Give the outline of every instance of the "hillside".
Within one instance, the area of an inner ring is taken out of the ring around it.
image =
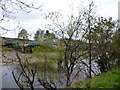
[[[73,88],[120,88],[120,68],[118,69],[119,68],[115,69],[114,69],[110,71],[103,73],[100,74],[91,79],[87,79],[83,81],[76,82],[73,86]]]

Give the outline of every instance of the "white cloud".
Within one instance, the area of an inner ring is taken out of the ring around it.
[[[120,0],[97,0],[95,1],[98,7],[98,10],[101,15],[107,17],[113,17],[113,19],[117,19],[118,17],[118,1]]]
[[[15,20],[11,22],[10,27],[18,25],[15,23],[20,22],[22,24],[22,28],[25,28],[30,34],[34,34],[38,28],[44,29],[45,24],[49,22],[45,20],[44,20],[42,16],[41,15],[41,14],[48,13],[48,12],[60,10],[63,14],[67,14],[71,12],[70,10],[71,8],[71,10],[74,9],[73,11],[76,11],[75,10],[74,6],[75,7],[77,7],[81,2],[81,0],[45,0],[41,1],[45,3],[43,3],[42,11],[33,10],[31,13],[28,13],[21,11],[19,13],[15,15],[16,17],[16,19]],[[118,1],[120,0],[94,0],[96,5],[98,9],[98,14],[99,12],[102,16],[109,17],[113,17],[113,19],[117,19],[118,13],[117,15],[118,11]],[[84,3],[85,1],[85,4],[93,0],[82,0]],[[3,36],[9,36],[11,37],[11,34],[9,33]],[[14,35],[14,34],[12,35],[13,37]],[[12,31],[11,33],[13,33]],[[17,34],[17,31],[16,32]]]

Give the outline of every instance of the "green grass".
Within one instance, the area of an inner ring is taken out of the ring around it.
[[[33,48],[33,52],[57,52],[57,48],[55,47],[53,47],[45,45],[40,45],[42,46],[37,46]]]
[[[120,82],[119,84],[120,80],[119,82],[120,79],[119,74],[120,76],[119,72],[120,74],[120,69],[116,68],[118,69],[114,69],[110,71],[103,73],[100,74],[91,79],[85,79],[84,81],[80,81],[76,82],[73,86],[73,88],[120,88]]]
[[[2,51],[12,52],[13,50],[17,50],[21,51],[21,46],[17,45],[12,45],[9,47],[2,47]]]
[[[9,52],[13,51],[12,48],[4,47],[1,49],[4,51],[8,51]]]

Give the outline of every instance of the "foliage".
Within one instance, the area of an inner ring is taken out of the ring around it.
[[[46,41],[53,42],[55,40],[53,39],[57,39],[56,38],[54,33],[50,33],[47,29],[45,35],[43,30],[37,30],[35,36],[34,37],[35,41]]]
[[[45,37],[44,41],[54,42],[54,41],[56,38],[54,33],[50,33],[47,29],[46,32],[44,36]]]
[[[18,33],[18,38],[21,39],[28,39],[29,34],[27,32],[25,29],[23,29],[19,32],[21,33]]]
[[[83,81],[76,82],[74,86],[72,87],[75,88],[120,88],[119,81],[119,75],[120,71],[117,67],[116,69],[114,69],[110,71],[104,73],[98,74],[98,75],[91,79],[86,79]]]
[[[7,47],[8,46],[5,47],[4,45],[2,50],[5,51],[13,51],[14,50],[21,51],[21,46],[19,45],[11,45]]]
[[[20,33],[18,33],[18,38],[23,39],[25,41],[26,38],[27,40],[29,35],[25,29],[22,29]],[[21,47],[22,49],[23,54],[25,51],[25,45],[24,47],[25,43],[24,41]]]
[[[37,30],[35,35],[34,38],[35,41],[39,41],[43,39],[44,37],[44,31],[40,29],[38,30]]]
[[[4,51],[8,51],[9,52],[14,51],[12,49],[7,47],[3,47],[2,50]]]
[[[51,46],[39,45],[41,46],[37,46],[33,48],[33,52],[36,52],[36,49],[38,51],[39,49],[39,52],[57,52],[57,49],[55,47]]]
[[[79,76],[81,69],[82,65],[80,63],[84,57],[84,56],[86,53],[84,49],[83,50],[84,46],[84,43],[82,43],[82,38],[80,38],[81,33],[82,29],[81,30],[82,24],[82,13],[81,11],[78,15],[78,17],[74,16],[73,14],[69,15],[68,20],[65,20],[64,16],[63,18],[62,15],[58,12],[51,12],[53,13],[49,13],[49,16],[48,14],[47,19],[49,19],[53,22],[53,26],[49,27],[49,30],[51,30],[57,35],[58,35],[59,38],[60,36],[60,42],[57,43],[56,47],[58,51],[59,55],[58,54],[57,65],[58,63],[57,67],[59,68],[58,71],[64,75],[63,81],[64,79],[65,83],[64,81],[66,87],[67,87],[71,86],[74,81]],[[54,30],[55,27],[58,30]],[[73,72],[77,71],[76,72],[76,73]],[[84,69],[83,70],[84,72]]]
[[[12,49],[13,48],[15,50],[21,51],[21,46],[19,45],[13,45]]]
[[[40,84],[41,85],[45,88],[48,89],[49,85],[51,90],[52,88],[54,89],[60,85],[59,80],[60,78],[58,77],[62,77],[61,73],[58,73],[57,67],[56,64],[58,55],[57,50],[55,47],[51,47],[50,43],[46,42],[45,42],[39,46],[36,46],[33,50],[35,57],[40,61],[38,61],[33,64],[37,64],[37,75],[38,81]]]
[[[100,68],[101,72],[103,72],[107,71],[111,69],[114,62],[116,62],[115,60],[116,58],[114,57],[116,52],[115,49],[116,48],[111,47],[112,43],[113,34],[113,30],[115,30],[115,24],[112,20],[112,18],[106,19],[102,17],[98,17],[96,25],[93,27],[95,27],[92,32],[91,34],[92,40],[93,48],[95,51],[96,55],[95,59],[99,60],[97,61],[98,65]]]
[[[92,52],[92,41],[91,43],[92,39],[91,34],[93,30],[95,24],[96,16],[97,18],[96,13],[95,11],[94,13],[95,5],[94,7],[94,2],[92,1],[89,5],[87,9],[84,13],[83,16],[84,16],[85,24],[83,24],[84,28],[83,26],[84,30],[84,32],[82,36],[82,37],[86,39],[86,41],[88,44],[89,45],[85,47],[87,47],[86,51],[88,51],[88,57],[85,58],[88,58],[89,62],[89,78],[93,77],[92,76],[91,72],[92,74],[92,59],[93,61],[92,57],[93,53]]]
[[[104,72],[110,70],[114,65],[116,61],[116,51],[114,47],[112,47],[113,43],[112,45],[113,39],[113,34],[115,30],[116,32],[116,25],[114,21],[113,22],[112,18],[106,19],[108,18],[99,17],[95,17],[91,16],[88,20],[89,26],[88,24],[88,29],[87,27],[86,30],[85,34],[83,34],[83,36],[86,40],[87,43],[88,41],[89,46],[86,47],[88,47],[87,50],[89,53],[89,59],[90,59],[89,64],[90,65],[91,65],[90,63],[92,62],[90,62],[92,60],[96,60],[96,61],[99,67],[101,72]],[[87,29],[89,30],[88,32]],[[94,21],[91,21],[92,20]]]
[[[84,76],[80,76],[81,73],[85,75],[86,78],[88,75],[88,68],[89,70],[89,77],[91,77],[92,68],[92,63],[96,58],[97,60],[98,66],[100,67],[101,71],[108,71],[115,62],[116,58],[115,56],[114,58],[115,49],[110,47],[112,44],[113,37],[113,33],[112,31],[115,26],[111,18],[107,20],[101,17],[96,18],[96,17],[91,15],[95,15],[96,14],[92,12],[94,3],[92,2],[89,6],[87,10],[83,11],[84,10],[83,8],[79,11],[77,16],[73,14],[68,15],[67,21],[59,12],[53,12],[48,14],[46,19],[50,19],[52,22],[53,27],[49,27],[44,36],[45,36],[44,43],[40,42],[40,46],[36,46],[33,50],[33,56],[29,57],[27,58],[25,57],[21,58],[21,55],[18,54],[15,49],[15,54],[19,62],[18,61],[18,65],[20,68],[21,72],[18,73],[18,77],[17,77],[15,72],[13,71],[12,73],[15,81],[19,88],[23,89],[27,87],[31,88],[31,90],[34,90],[34,86],[35,80],[46,89],[55,89],[62,86],[63,87],[70,87],[79,77],[81,78]],[[76,86],[78,87],[82,87],[89,88],[94,84],[92,83],[96,80],[95,87],[104,87],[105,83],[103,82],[102,82],[104,78],[100,79],[102,83],[98,83],[97,78],[92,82],[93,79],[86,79],[82,86]],[[24,39],[28,39],[28,34],[26,30],[22,29],[18,36],[20,38]],[[52,44],[52,39],[56,39],[55,35],[56,34],[59,37],[58,43],[55,45]],[[107,79],[109,80],[105,82],[108,83],[112,77],[111,81],[113,82],[114,81],[113,77],[116,79],[116,74],[111,77]],[[36,31],[37,36],[35,36],[36,40],[38,40],[39,36],[40,31]],[[89,64],[83,61],[84,59],[88,59],[89,57]],[[23,45],[22,49],[23,53],[25,51],[24,44]],[[51,29],[55,34],[54,34],[47,31]],[[107,78],[110,74],[104,75],[103,73],[103,76]],[[32,57],[36,58],[32,60]],[[15,48],[20,48],[21,47],[17,47]],[[81,80],[80,83],[82,83]]]
[[[49,38],[49,34],[50,34],[48,30],[46,30],[45,37],[48,38]]]
[[[39,31],[37,29],[35,36],[34,35],[34,40],[37,41],[39,40]]]
[[[23,90],[26,88],[28,88],[28,87],[32,89],[30,90],[34,90],[34,85],[36,73],[36,65],[32,65],[34,66],[30,67],[30,61],[31,57],[26,58],[28,57],[24,57],[24,60],[26,61],[21,60],[23,59],[21,58],[19,53],[15,51],[15,54],[18,60],[18,66],[15,68],[20,70],[19,71],[19,72],[12,71],[12,74],[15,81],[18,87]]]
[[[120,53],[120,29],[117,28],[117,29],[113,35],[113,37],[112,46],[111,44],[112,48],[114,48],[116,52],[116,56],[119,60],[120,57],[119,55]]]

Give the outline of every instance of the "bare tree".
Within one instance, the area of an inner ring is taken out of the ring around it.
[[[18,78],[17,78],[15,73],[13,72],[15,71],[12,71],[13,77],[18,87],[23,90],[26,88],[31,88],[29,89],[34,90],[34,85],[36,73],[37,72],[36,69],[37,71],[37,66],[36,65],[32,65],[32,68],[30,68],[30,62],[28,58],[25,58],[25,61],[22,60],[19,55],[18,52],[15,51],[16,56],[18,60],[19,64],[20,67],[16,67],[21,69],[21,72],[18,73]],[[20,81],[23,77],[23,82],[20,82]],[[27,83],[27,86],[24,86],[24,83],[26,85]]]
[[[36,65],[30,63],[32,62],[30,60],[31,58],[32,57],[25,54],[23,54],[14,50],[12,51],[14,52],[12,52],[15,56],[11,58],[7,56],[5,56],[7,55],[3,53],[3,63],[12,64],[16,66],[13,68],[16,68],[12,70],[12,74],[15,81],[18,87],[23,90],[26,88],[31,88],[29,89],[34,90],[35,77],[37,72],[37,70],[36,72],[37,68]]]
[[[83,28],[84,32],[83,37],[86,37],[87,35],[86,42],[88,42],[88,46],[87,46],[89,50],[88,49],[89,57],[89,78],[92,78],[91,71],[92,73],[92,62],[91,64],[92,60],[92,52],[93,52],[92,47],[92,43],[91,39],[92,41],[91,33],[93,29],[96,22],[96,12],[93,10],[95,10],[94,6],[94,2],[91,2],[88,7],[88,8],[84,10],[87,12],[84,12],[84,16],[85,24],[83,26],[85,27]]]
[[[37,2],[36,1],[38,0],[0,0],[0,13],[1,11],[0,18],[0,25],[3,21],[4,22],[7,22],[11,20],[11,19],[15,19],[15,14],[16,14],[20,11],[25,11],[23,12],[30,13],[33,9],[37,9],[40,10],[42,5],[41,4],[41,3],[36,4]],[[1,29],[7,32],[10,31],[12,31],[20,28],[19,24],[18,22],[18,26],[16,28],[12,29],[7,28],[1,25],[0,26],[0,30]]]
[[[35,54],[39,54],[37,53],[34,54],[36,55],[31,55],[24,53],[23,53],[13,50],[12,55],[14,52],[14,58],[9,57],[9,56],[4,53],[3,54],[3,58],[4,58],[3,62],[7,64],[14,64],[12,65],[16,64],[15,65],[14,69],[15,68],[12,72],[13,77],[15,81],[15,82],[20,89],[24,90],[26,88],[31,88],[29,89],[34,90],[36,87],[37,84],[37,88],[41,86],[42,86],[47,89],[54,89],[58,88],[55,86],[58,84],[54,83],[58,81],[56,80],[58,79],[54,78],[60,76],[60,74],[56,74],[55,76],[55,72],[56,73],[52,65],[53,65],[53,63],[49,61],[47,61],[48,54],[44,52],[41,53],[45,53],[40,57],[39,55],[38,60],[42,57],[46,57],[44,59],[46,60],[42,61],[39,61],[38,62],[36,58],[33,58],[38,56]],[[36,60],[34,63],[33,60],[34,59]],[[51,64],[51,65],[47,63],[50,62]]]
[[[10,22],[9,21],[16,18],[15,15],[16,14],[20,11],[25,11],[23,12],[29,13],[33,10],[36,9],[41,11],[41,2],[40,2],[36,0],[0,0],[0,13],[1,11],[0,16],[0,29],[1,29],[0,31],[3,30],[4,30],[5,34],[6,33],[9,31],[13,31],[17,29],[20,29],[19,22],[17,27],[12,29],[2,26],[2,23],[6,22]],[[35,78],[36,71],[36,67],[33,69],[28,69],[29,64],[30,63],[26,61],[26,63],[22,63],[22,61],[18,53],[19,52],[15,52],[16,57],[18,60],[19,64],[18,66],[22,69],[23,69],[21,73],[17,75],[19,75],[18,80],[15,73],[14,75],[14,72],[12,72],[13,74],[13,76],[17,85],[18,85],[20,89],[24,89],[24,85],[19,82],[20,79],[22,79],[20,78],[24,76],[26,79],[25,83],[26,82],[27,82],[30,88],[33,90],[33,85]],[[14,63],[14,59],[10,59],[9,57],[4,55],[4,54],[3,52],[3,57],[4,57],[9,61],[3,61],[1,62],[8,63]],[[0,40],[1,38],[1,32],[0,33]],[[2,44],[1,42],[0,44]],[[0,49],[1,51],[1,47]],[[32,76],[32,80],[31,78]]]
[[[74,14],[69,15],[68,20],[65,20],[65,19],[60,13],[56,12],[48,13],[50,14],[46,16],[46,18],[51,20],[52,24],[50,25],[48,30],[50,30],[54,32],[59,38],[59,40],[55,46],[57,50],[53,53],[51,48],[46,45],[49,45],[51,43],[44,43],[43,48],[42,45],[36,48],[37,50],[37,52],[35,54],[36,56],[39,60],[40,62],[38,63],[28,61],[31,59],[34,60],[30,57],[31,58],[21,58],[21,54],[20,56],[19,53],[15,51],[16,58],[18,61],[19,68],[21,69],[21,72],[18,73],[18,78],[16,75],[14,71],[12,73],[16,83],[17,84],[19,88],[23,89],[27,87],[33,90],[34,90],[34,84],[37,79],[37,82],[45,88],[48,89],[57,89],[58,85],[57,86],[58,81],[60,85],[65,83],[65,87],[69,87],[80,77],[81,79],[80,73],[83,73],[91,78],[91,72],[95,73],[92,69],[92,62],[93,58],[92,55],[94,56],[92,49],[93,48],[92,41],[92,35],[91,35],[95,25],[96,18],[97,17],[91,16],[95,14],[92,12],[94,4],[93,3],[93,2],[89,4],[89,8],[87,10],[83,11],[84,9],[79,12],[78,16],[74,16]],[[29,7],[25,2],[18,2],[20,3],[24,6]],[[89,59],[89,63],[87,64],[85,60],[83,59]],[[26,11],[26,10],[28,10],[23,7],[21,7],[19,8]],[[49,71],[50,69],[53,70],[57,70],[55,73],[51,71]],[[47,67],[51,65],[53,65],[53,68],[49,67]],[[22,77],[24,79],[21,84]],[[56,54],[56,57],[51,55]],[[57,77],[57,79],[55,75],[59,75]],[[40,60],[42,58],[45,60]],[[42,52],[39,51],[42,50]],[[32,5],[31,3],[30,6]],[[37,72],[40,71],[42,72]],[[89,75],[88,73],[89,70]]]
[[[54,29],[53,27],[49,27],[49,30],[51,30],[55,32],[57,36],[58,35],[60,37],[60,41],[56,47],[57,47],[59,53],[59,57],[57,61],[58,63],[59,70],[62,74],[63,72],[65,83],[66,81],[66,87],[67,87],[71,86],[74,81],[76,77],[78,77],[80,72],[83,68],[82,69],[80,63],[82,63],[82,59],[83,61],[85,54],[86,56],[86,52],[84,48],[85,43],[84,42],[81,36],[82,32],[82,27],[81,29],[83,22],[82,24],[83,13],[81,9],[81,13],[80,11],[78,17],[74,17],[74,16],[72,13],[68,19],[68,21],[64,21],[64,19],[60,19],[65,17],[61,17],[63,16],[57,12],[53,12],[48,14],[47,18],[50,18],[51,22],[52,20],[52,25],[48,25],[50,26],[54,26]],[[55,30],[56,28],[56,32]],[[61,21],[63,22],[60,22]]]

